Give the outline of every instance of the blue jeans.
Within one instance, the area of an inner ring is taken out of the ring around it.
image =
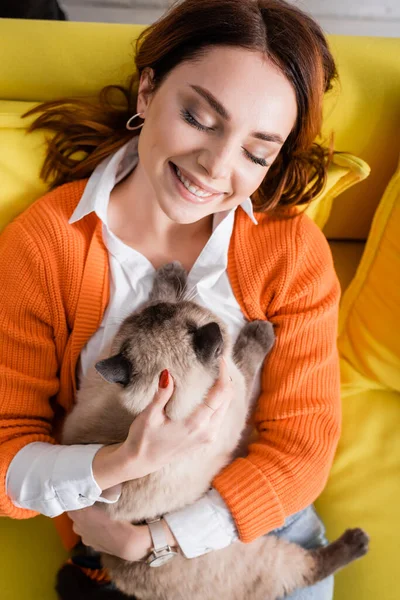
[[[269,533],[270,534],[298,544],[304,548],[311,549],[327,545],[328,541],[325,536],[325,528],[321,520],[312,505],[305,509],[287,518],[283,526]],[[285,600],[333,600],[333,595],[334,579],[332,575],[314,585],[304,588],[285,598]]]

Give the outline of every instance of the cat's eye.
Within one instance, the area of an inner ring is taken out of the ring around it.
[[[215,349],[215,353],[214,354],[215,358],[219,358],[217,357],[221,356],[222,352],[222,347],[221,345],[219,346]]]

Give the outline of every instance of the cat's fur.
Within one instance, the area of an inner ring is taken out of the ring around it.
[[[113,342],[113,356],[99,362],[83,381],[77,397],[76,405],[64,423],[62,443],[67,444],[92,443],[108,444],[125,441],[132,421],[151,401],[157,389],[160,372],[166,368],[172,374],[175,386],[173,395],[165,409],[171,419],[184,419],[203,401],[218,375],[219,356],[223,352],[229,363],[229,371],[234,383],[234,396],[227,411],[220,433],[213,443],[191,452],[152,474],[123,484],[121,496],[117,504],[101,505],[113,517],[137,523],[192,504],[207,491],[214,476],[243,451],[249,392],[255,373],[274,342],[273,327],[268,321],[254,321],[243,326],[233,349],[224,323],[210,311],[182,298],[186,282],[186,274],[177,262],[158,269],[149,302],[142,311],[126,318]],[[347,530],[340,539],[324,548],[309,551],[271,535],[262,537],[249,544],[235,542],[226,548],[189,560],[180,555],[161,567],[152,569],[142,562],[132,563],[104,554],[102,560],[114,582],[120,590],[141,600],[273,600],[291,593],[297,588],[310,585],[326,577],[367,551],[368,538],[362,530]]]

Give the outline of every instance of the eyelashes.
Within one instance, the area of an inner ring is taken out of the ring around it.
[[[198,130],[203,132],[212,131],[213,129],[200,124],[186,109],[181,109],[180,113],[184,121]],[[258,158],[249,153],[247,150],[243,149],[247,157],[254,163],[263,167],[269,166],[269,163],[264,159]]]
[[[258,158],[249,153],[248,151],[244,149],[244,151],[246,155],[252,162],[261,166],[265,167],[269,166],[269,162],[268,164],[265,159]]]
[[[181,114],[184,120],[191,125],[197,129],[201,131],[207,131],[212,128],[210,128],[206,127],[200,124],[187,110],[183,109],[182,108],[181,113]]]

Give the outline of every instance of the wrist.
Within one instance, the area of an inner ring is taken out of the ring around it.
[[[133,562],[141,561],[144,559],[150,554],[152,547],[152,540],[149,528],[145,525],[136,525],[130,524],[130,532],[129,543],[127,549],[127,557],[124,559]]]
[[[153,544],[152,538],[151,536],[149,527],[146,525],[137,526],[140,543],[141,553],[141,560],[147,557],[151,551]]]
[[[148,525],[136,525],[132,531],[131,542],[131,549],[130,553],[132,557],[131,560],[136,561],[145,559],[150,553],[154,545]],[[165,533],[167,545],[180,548],[177,542],[167,523],[162,518],[161,520]]]
[[[124,465],[121,459],[121,453],[120,449],[123,444],[114,444],[110,445],[106,445],[99,449],[95,455],[92,462],[92,469],[93,477],[100,488],[103,491],[121,483],[125,481]]]
[[[125,442],[120,444],[117,450],[117,454],[120,467],[121,482],[128,481],[142,477],[148,474],[144,467],[143,462],[140,458],[137,453],[133,454],[131,448],[130,449]]]

